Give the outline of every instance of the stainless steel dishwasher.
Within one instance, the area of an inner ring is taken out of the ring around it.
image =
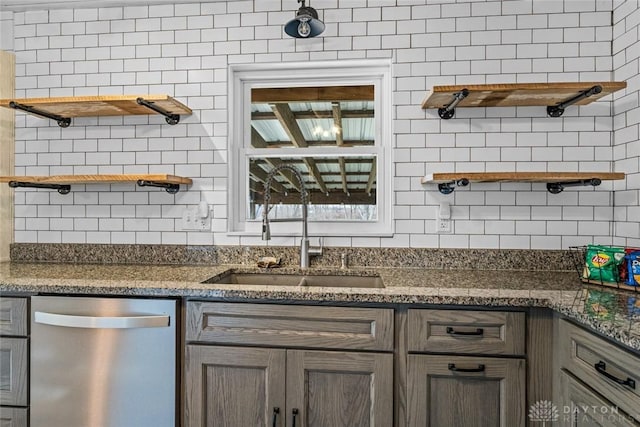
[[[176,301],[163,299],[142,299],[34,296],[31,301],[31,427],[176,427]]]

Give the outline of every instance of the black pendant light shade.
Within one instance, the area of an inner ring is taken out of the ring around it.
[[[298,11],[295,18],[291,20],[285,25],[284,30],[289,36],[297,38],[308,38],[320,35],[325,30],[325,24],[319,20],[317,11],[314,8],[305,6],[305,0],[298,0],[302,5]]]

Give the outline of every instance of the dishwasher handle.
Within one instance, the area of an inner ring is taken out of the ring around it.
[[[36,311],[34,314],[34,319],[36,323],[54,326],[77,328],[102,329],[122,329],[147,328],[168,327],[170,324],[170,315],[151,315],[133,316],[111,317],[85,316],[61,314]]]

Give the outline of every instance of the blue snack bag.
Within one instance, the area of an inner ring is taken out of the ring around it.
[[[626,255],[628,267],[628,275],[627,279],[626,284],[633,286],[640,286],[640,251],[636,251],[630,253]]]

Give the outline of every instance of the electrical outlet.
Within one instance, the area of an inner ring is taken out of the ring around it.
[[[211,214],[204,218],[203,219],[199,213],[199,206],[193,207],[188,207],[183,211],[182,218],[182,230],[199,231],[211,231]]]
[[[447,218],[438,218],[436,222],[437,226],[437,233],[441,233],[443,234],[450,233],[452,232],[451,225],[451,220]]]

